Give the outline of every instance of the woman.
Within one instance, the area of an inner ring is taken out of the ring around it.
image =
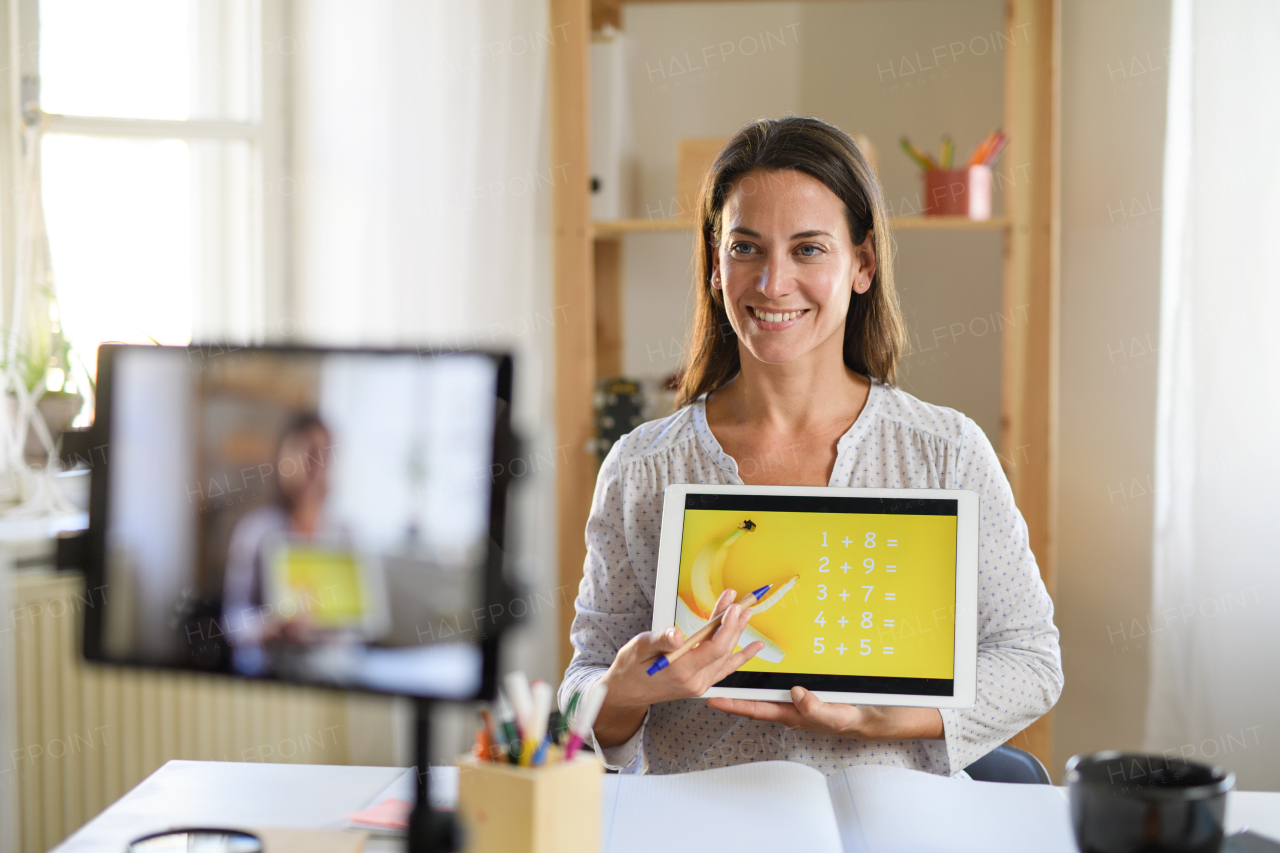
[[[1051,709],[1062,689],[1062,669],[1052,607],[1028,544],[1027,530],[990,443],[972,420],[950,409],[928,405],[893,386],[905,336],[892,278],[891,248],[881,188],[851,137],[817,119],[793,118],[752,122],[734,137],[713,163],[699,200],[695,279],[696,313],[675,415],[643,425],[615,443],[601,467],[586,534],[588,550],[571,636],[575,650],[559,700],[603,678],[610,689],[593,731],[598,752],[611,768],[671,772],[768,759],[798,760],[830,773],[856,763],[889,764],[952,776]],[[977,701],[970,711],[827,704],[796,686],[790,704],[695,697],[760,651],[760,642],[733,653],[747,617],[727,589],[715,609],[730,611],[716,635],[655,677],[645,673],[653,659],[683,643],[679,629],[650,633],[663,489],[671,483],[970,489],[981,495]]]
[[[288,537],[310,538],[320,530],[329,487],[329,464],[333,443],[328,429],[317,415],[309,413],[295,417],[282,432],[271,467],[276,477],[277,489],[273,500],[243,515],[235,524],[229,540],[223,599],[225,631],[233,646],[233,667],[240,673],[259,676],[274,668],[269,654],[280,641],[299,642],[307,641],[306,614],[286,622],[272,615],[264,599],[264,561],[268,547]]]

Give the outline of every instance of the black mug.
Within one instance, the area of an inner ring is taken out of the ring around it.
[[[1082,853],[1218,853],[1223,842],[1226,795],[1234,786],[1235,775],[1220,768],[1159,756],[1108,751],[1071,757],[1066,766],[1071,818],[1077,845]]]

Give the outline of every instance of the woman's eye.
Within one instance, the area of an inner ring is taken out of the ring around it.
[[[731,245],[730,250],[732,252],[741,254],[745,254],[750,252],[752,248],[750,244],[739,242]]]
[[[814,257],[822,251],[819,246],[810,244],[801,246],[799,250],[803,257]]]

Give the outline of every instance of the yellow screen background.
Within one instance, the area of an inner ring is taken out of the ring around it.
[[[734,589],[738,597],[771,582],[776,588],[793,576],[800,576],[792,590],[769,610],[753,616],[748,624],[777,644],[785,654],[778,664],[755,658],[740,668],[744,671],[953,679],[957,516],[685,510],[677,595],[697,613],[691,578],[694,561],[702,548],[715,548],[748,518],[758,526],[729,545],[723,568],[724,587]]]

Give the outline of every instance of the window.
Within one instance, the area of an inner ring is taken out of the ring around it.
[[[271,0],[24,0],[21,13],[38,21],[35,56],[24,50],[24,95],[37,97],[46,122],[40,144],[42,196],[63,334],[91,373],[96,372],[96,348],[104,341],[177,344],[199,341],[253,341],[265,336],[268,306],[280,301],[266,292],[266,270],[280,268],[281,235],[282,207],[264,188],[278,183],[281,162],[280,91],[283,74],[264,34],[279,11]]]

